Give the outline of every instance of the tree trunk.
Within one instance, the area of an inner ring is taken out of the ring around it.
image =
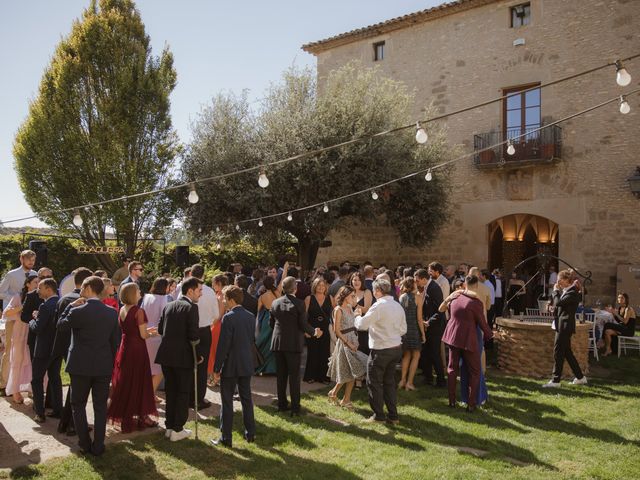
[[[314,266],[320,244],[320,240],[315,240],[309,237],[298,237],[298,255],[299,263],[303,272],[301,272],[301,278],[303,278]]]

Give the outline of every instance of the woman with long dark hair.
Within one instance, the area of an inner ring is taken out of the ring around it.
[[[613,315],[616,321],[615,323],[611,322],[605,324],[603,329],[605,345],[605,352],[603,356],[609,356],[612,352],[611,343],[614,336],[635,336],[636,313],[633,308],[629,305],[629,298],[628,294],[623,292],[618,295],[617,299],[618,303],[618,307],[617,311],[612,309],[610,311]]]
[[[274,278],[268,275],[263,282],[264,292],[258,299],[258,312],[256,322],[256,346],[260,352],[264,360],[262,364],[256,370],[256,374],[276,374],[276,360],[271,348],[271,343],[273,331],[270,325],[270,311],[272,303],[280,296],[276,287]]]
[[[329,383],[327,375],[328,362],[330,354],[330,337],[329,332],[331,313],[332,307],[327,285],[323,278],[319,277],[314,280],[311,287],[311,294],[305,298],[305,306],[309,324],[314,328],[319,328],[323,334],[319,338],[306,335],[307,353],[307,360],[303,380],[309,383],[317,382]]]

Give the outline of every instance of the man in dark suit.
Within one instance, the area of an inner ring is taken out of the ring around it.
[[[558,273],[558,279],[554,287],[552,297],[554,317],[553,326],[556,332],[554,344],[554,366],[552,379],[542,387],[549,388],[559,388],[565,359],[569,364],[575,376],[571,384],[580,385],[587,384],[587,379],[583,374],[571,348],[571,337],[575,332],[575,323],[576,311],[581,300],[579,281],[573,279],[572,271],[564,270]]]
[[[255,318],[257,314],[257,306],[258,302],[256,298],[249,294],[248,295],[249,279],[245,275],[241,274],[235,278],[234,282],[235,286],[239,287],[243,293],[243,299],[241,303],[245,310],[251,313]]]
[[[272,302],[270,313],[270,324],[273,330],[271,349],[275,353],[277,376],[278,411],[285,411],[289,409],[286,393],[287,382],[288,378],[291,400],[291,416],[300,415],[300,364],[305,332],[318,338],[322,335],[321,329],[311,327],[307,321],[307,314],[303,301],[295,297],[296,287],[296,278],[287,276],[282,283],[284,295]]]
[[[40,281],[38,288],[38,293],[43,302],[38,309],[37,316],[29,322],[29,330],[35,334],[35,343],[32,364],[32,379],[33,407],[36,414],[33,420],[39,423],[45,423],[45,402],[44,379],[45,374],[49,372],[49,381],[52,391],[56,391],[62,387],[55,382],[60,382],[60,375],[55,375],[50,370],[50,359],[56,330],[55,317],[58,298],[57,293],[57,283],[51,277]],[[51,402],[54,413],[59,415],[62,408],[61,394],[59,398],[53,398]]]
[[[214,367],[214,381],[220,381],[221,403],[220,422],[221,438],[210,441],[215,445],[232,446],[233,400],[234,392],[237,386],[242,406],[243,420],[245,430],[244,437],[249,442],[253,442],[255,438],[255,424],[250,381],[254,371],[253,357],[255,322],[255,316],[242,306],[244,294],[239,286],[227,286],[223,290],[225,304],[227,311],[223,319]]]
[[[107,401],[116,352],[120,341],[121,334],[116,310],[102,303],[99,297],[105,287],[101,277],[91,276],[83,281],[80,291],[80,297],[68,305],[58,321],[58,331],[73,331],[65,369],[71,376],[71,402],[75,427],[77,432],[81,452],[100,456],[105,450],[104,442],[107,417]],[[89,433],[86,412],[86,404],[90,392],[92,397],[94,416],[94,438],[92,443]]]
[[[448,382],[449,406],[454,408],[456,404],[456,382],[459,371],[460,359],[463,358],[469,373],[469,393],[467,410],[471,412],[475,411],[477,394],[480,378],[481,361],[479,353],[483,346],[478,344],[477,333],[478,326],[483,330],[485,340],[491,339],[493,334],[485,318],[484,305],[476,296],[479,281],[477,276],[468,275],[466,279],[466,287],[470,294],[457,291],[447,297],[446,304],[450,306],[450,318],[441,340],[449,346]]]
[[[441,387],[446,386],[440,346],[446,322],[446,318],[445,314],[438,311],[439,307],[443,300],[443,291],[436,281],[430,281],[430,276],[427,270],[423,269],[419,269],[415,274],[416,284],[424,289],[423,321],[425,326],[426,341],[422,348],[422,352],[420,361],[426,384],[433,385],[433,378],[432,373],[435,369],[436,377],[436,386]]]
[[[59,388],[52,392],[52,397],[62,403],[62,383],[60,377],[60,371],[63,359],[66,359],[71,341],[71,330],[59,331],[57,329],[54,341],[51,357],[50,376],[57,376],[55,383]],[[80,291],[83,281],[92,275],[91,271],[83,266],[74,271],[74,277],[75,290],[59,299],[56,309],[56,325],[61,315],[69,304],[80,298]],[[71,389],[68,389],[65,401],[61,412],[56,416],[60,418],[58,429],[58,433],[67,432],[67,435],[75,435],[75,429],[72,416],[71,401]],[[48,416],[55,417],[55,411]]]
[[[190,436],[191,430],[183,428],[188,416],[190,390],[193,386],[193,370],[194,366],[193,349],[199,342],[199,315],[197,303],[202,294],[202,280],[195,277],[190,277],[181,284],[182,297],[166,305],[162,313],[157,332],[163,337],[156,356],[155,363],[161,364],[165,382],[166,404],[166,415],[165,419],[166,437],[173,441],[181,440]]]

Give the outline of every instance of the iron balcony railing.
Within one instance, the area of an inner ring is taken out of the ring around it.
[[[555,125],[540,130],[536,128],[524,129],[519,128],[509,129],[504,132],[491,132],[474,135],[475,165],[482,166],[500,165],[517,162],[523,163],[527,162],[548,161],[561,158],[562,142],[562,130],[559,126]],[[511,138],[516,152],[512,155],[507,154],[507,144],[492,148],[488,148]]]

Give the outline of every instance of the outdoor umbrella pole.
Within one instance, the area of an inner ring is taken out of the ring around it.
[[[192,350],[193,354],[194,366],[194,399],[195,421],[195,439],[198,440],[198,402],[197,371],[198,363],[196,350],[196,346],[199,342],[199,340],[191,341]]]

